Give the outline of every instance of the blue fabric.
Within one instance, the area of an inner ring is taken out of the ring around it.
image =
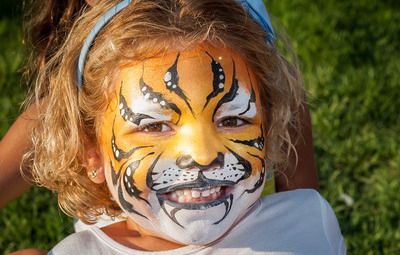
[[[80,52],[77,67],[77,85],[79,89],[83,87],[83,74],[87,55],[89,51],[92,44],[100,30],[117,14],[131,3],[131,0],[123,0],[106,12],[97,22],[94,27],[89,34],[84,43]],[[275,39],[275,34],[266,8],[264,4],[263,0],[237,0],[254,20],[259,24],[260,24],[267,34],[266,39],[267,42],[272,45]]]
[[[131,3],[131,0],[123,0],[106,12],[97,22],[94,27],[91,31],[86,39],[82,48],[80,52],[77,69],[77,85],[80,89],[83,85],[83,73],[88,52],[94,40],[99,32],[111,19],[113,17]]]
[[[266,39],[268,43],[273,44],[273,43],[275,39],[275,34],[271,23],[270,18],[265,5],[264,4],[263,0],[238,0],[251,17],[258,23],[259,23],[266,32],[267,33],[267,37]]]

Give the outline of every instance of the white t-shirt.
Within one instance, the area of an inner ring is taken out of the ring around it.
[[[72,234],[62,241],[49,252],[50,255],[78,254],[115,255],[129,254],[136,255],[157,255],[164,254],[168,255],[189,254],[203,255],[208,254],[227,255],[262,254],[313,254],[329,255],[334,254],[346,254],[346,250],[343,237],[333,210],[317,191],[306,189],[300,189],[292,191],[276,193],[258,200],[248,215],[243,219],[222,238],[211,245],[205,246],[198,246],[190,245],[177,249],[159,252],[149,252],[132,249],[124,246],[116,242],[95,226],[88,230]]]

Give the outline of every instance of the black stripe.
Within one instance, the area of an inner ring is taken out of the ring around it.
[[[137,188],[134,181],[133,176],[136,170],[139,166],[143,159],[144,159],[149,156],[154,154],[154,152],[153,152],[146,155],[140,159],[132,162],[127,166],[124,173],[122,182],[124,183],[125,188],[127,192],[130,196],[134,196],[136,199],[141,200],[145,202],[150,206],[151,206],[149,202],[145,199],[139,195],[143,192]]]
[[[237,92],[239,87],[238,85],[238,81],[236,78],[236,73],[235,64],[233,60],[233,67],[232,84],[230,90],[223,96],[217,104],[216,108],[215,108],[212,116],[213,120],[217,111],[221,106],[222,105],[228,102],[231,102],[237,96]]]
[[[178,52],[178,54],[172,66],[168,68],[167,72],[165,73],[164,78],[163,80],[166,87],[169,91],[176,94],[181,98],[182,98],[190,110],[193,115],[193,111],[191,106],[189,102],[190,101],[183,91],[179,85],[179,76],[177,70],[177,66],[180,54]]]
[[[255,103],[256,101],[255,93],[253,88],[252,86],[250,98],[247,106],[246,110],[242,111],[244,112],[239,113],[239,115],[243,115],[249,111],[251,107],[251,103]]]
[[[225,209],[226,210],[224,216],[218,221],[212,224],[216,225],[220,223],[220,222],[224,220],[229,213],[232,207],[233,201],[233,194],[230,194],[229,198],[229,202],[228,199],[224,201]]]
[[[117,175],[116,171],[115,173],[115,168],[114,168],[112,163],[110,159],[111,174],[112,180],[112,181],[115,187],[116,184],[117,186],[117,181],[118,181],[120,174],[120,170]]]
[[[215,97],[224,90],[225,82],[225,74],[222,66],[207,52],[206,53],[211,59],[211,67],[213,74],[213,91],[207,96],[205,106],[204,104],[203,110],[205,109],[211,99]],[[221,78],[220,76],[222,76],[222,80]]]
[[[265,139],[263,133],[263,127],[261,124],[260,129],[261,135],[255,139],[248,140],[244,140],[228,139],[231,141],[235,143],[243,144],[248,146],[253,147],[261,151],[264,148],[265,144]]]
[[[238,161],[238,163],[242,165],[244,169],[245,174],[237,181],[237,183],[247,178],[251,175],[252,169],[252,167],[249,161],[248,161],[232,150],[229,147],[225,146],[225,148],[229,151],[235,156]]]
[[[159,154],[155,159],[149,168],[147,174],[146,179],[146,183],[148,187],[152,189],[153,185],[152,173],[154,169],[154,168],[162,154],[163,154],[163,152]]]
[[[263,183],[264,183],[265,173],[265,160],[258,156],[250,153],[248,151],[248,154],[260,160],[262,165],[262,169],[261,170],[259,179],[258,179],[253,188],[249,189],[247,189],[243,192],[251,193],[254,193],[258,188],[262,187]]]
[[[179,226],[183,228],[185,227],[183,226],[177,221],[176,216],[175,216],[177,212],[181,210],[180,208],[173,208],[175,209],[171,210],[171,213],[168,213],[167,209],[166,209],[164,201],[160,201],[160,203],[161,207],[167,216],[175,223]]]
[[[132,204],[125,200],[125,198],[123,196],[121,185],[119,185],[118,190],[118,198],[122,208],[131,213],[133,213],[143,217],[147,219],[149,219],[148,218],[134,209]]]

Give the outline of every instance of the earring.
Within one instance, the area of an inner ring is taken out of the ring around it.
[[[98,170],[97,169],[93,169],[90,173],[90,177],[93,178],[95,178],[97,176],[97,172]]]

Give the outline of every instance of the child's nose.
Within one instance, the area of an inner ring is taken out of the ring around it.
[[[178,145],[178,150],[177,165],[182,168],[187,168],[191,166],[196,166],[201,168],[201,166],[210,166],[215,164],[221,164],[221,154],[223,159],[222,149],[225,147],[219,145],[220,141],[216,135],[212,127],[208,127],[204,125],[188,125],[181,128]]]
[[[206,170],[212,167],[218,167],[222,168],[224,165],[224,156],[222,153],[218,153],[216,158],[214,159],[208,164],[207,165],[201,164],[194,160],[194,158],[190,155],[184,155],[179,157],[176,161],[177,166],[183,169],[186,168],[196,168],[200,170]]]

